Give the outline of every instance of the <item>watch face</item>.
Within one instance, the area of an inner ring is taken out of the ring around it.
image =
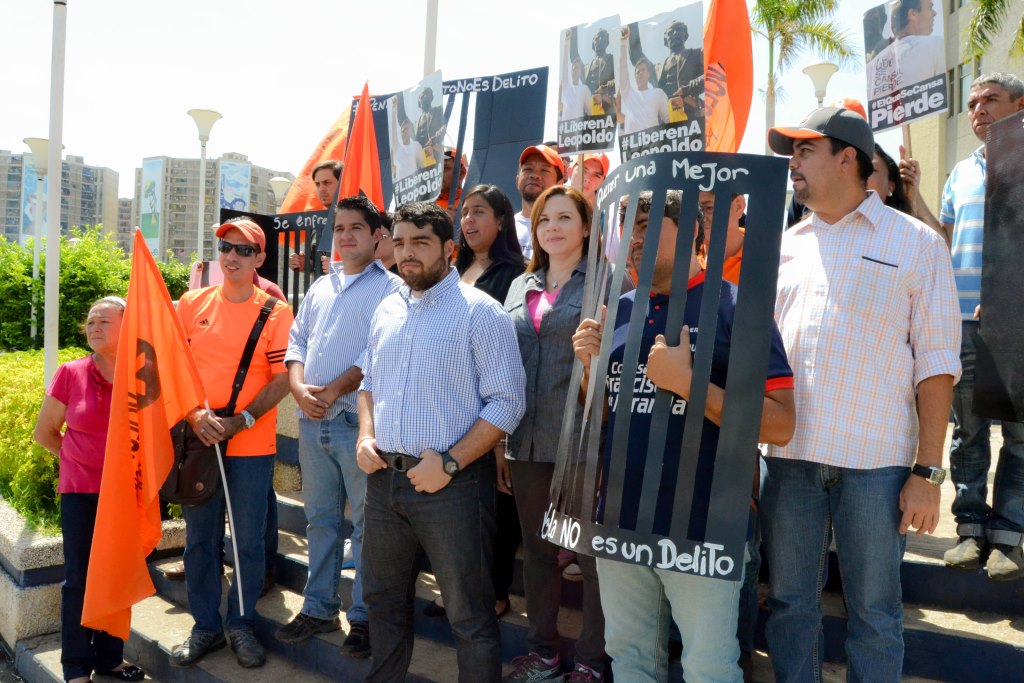
[[[449,476],[453,476],[458,473],[459,469],[458,464],[454,461],[449,461],[444,463],[444,470]]]

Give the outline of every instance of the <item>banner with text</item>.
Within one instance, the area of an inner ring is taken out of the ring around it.
[[[579,25],[560,32],[559,112],[557,141],[560,154],[611,151],[614,147],[616,124],[616,79],[615,58],[611,52],[620,27],[618,14],[591,23]]]
[[[387,100],[388,124],[391,174],[396,204],[402,204],[413,201],[433,201],[440,194],[443,171],[443,147],[446,121],[442,106],[442,83],[441,72],[437,71],[424,79],[415,87],[396,94]]]
[[[869,122],[875,133],[946,111],[948,107],[945,51],[942,19],[933,8],[933,0],[894,0],[871,8],[863,15]]]
[[[654,152],[676,152],[703,151],[705,144],[705,77],[702,22],[703,8],[700,1],[675,10],[623,26],[620,32],[619,120],[619,148],[623,161]]]
[[[749,155],[698,153],[657,153],[627,161],[610,174],[598,191],[592,230],[600,230],[611,212],[620,214],[622,231],[615,263],[630,263],[637,273],[637,289],[607,304],[599,355],[592,359],[584,408],[578,425],[575,407],[583,375],[582,364],[576,360],[568,391],[548,509],[539,532],[543,538],[570,550],[610,560],[734,581],[741,580],[760,425],[773,331],[773,317],[781,233],[776,217],[783,214],[788,166],[785,159]],[[676,344],[684,323],[690,327],[693,370],[689,401],[654,385],[647,377],[647,350],[652,340],[648,325],[661,315],[668,343]],[[722,278],[730,200],[736,193],[749,195],[742,270],[737,299]],[[621,292],[626,268],[609,269],[596,239],[591,241],[582,316],[597,319],[609,292]],[[712,192],[717,198],[708,236],[706,271],[692,278],[695,229],[700,192]],[[722,430],[704,416],[712,373],[716,371],[726,393],[721,420],[730,427]],[[659,250],[674,252],[669,297],[647,304],[657,268],[663,278],[665,265],[658,263]],[[642,249],[630,249],[642,193],[650,205]],[[663,221],[668,192],[682,191],[674,220]]]

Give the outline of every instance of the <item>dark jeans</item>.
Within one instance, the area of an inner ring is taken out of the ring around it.
[[[1011,545],[1021,545],[1021,533],[1024,529],[1024,422],[1002,422],[1003,447],[1000,452],[993,485],[993,501],[990,507],[987,501],[988,475],[991,463],[990,436],[991,420],[975,415],[973,409],[977,339],[980,328],[978,321],[963,321],[961,346],[962,375],[953,392],[954,427],[950,453],[951,477],[957,489],[952,509],[958,523],[958,535],[979,537],[988,536],[990,542]]]
[[[559,637],[557,626],[561,597],[562,577],[558,562],[559,547],[539,537],[543,517],[549,503],[549,491],[554,471],[554,464],[519,461],[510,461],[515,498],[519,511],[523,540],[523,577],[529,623],[528,648],[545,658],[553,658],[559,651]],[[576,644],[576,661],[599,672],[603,671],[605,662],[604,618],[594,557],[580,554],[576,557],[583,576],[582,629]]]
[[[515,497],[497,491],[496,496],[496,528],[491,575],[496,600],[509,600],[509,587],[513,578],[517,550],[522,540],[520,524]]]
[[[108,672],[120,665],[123,657],[123,641],[102,631],[85,628],[81,624],[86,579],[97,508],[98,494],[62,494],[60,498],[65,576],[61,592],[62,597],[61,626],[61,661],[65,680],[89,676],[95,671]]]
[[[367,681],[404,682],[413,649],[413,611],[419,552],[421,548],[430,560],[456,641],[460,682],[481,683],[500,680],[500,643],[497,621],[493,611],[495,599],[490,574],[495,523],[496,472],[493,455],[486,455],[465,468],[447,486],[434,494],[416,493],[406,474],[390,468],[370,474],[367,479],[364,541],[362,551],[364,600],[368,611],[373,662]]]

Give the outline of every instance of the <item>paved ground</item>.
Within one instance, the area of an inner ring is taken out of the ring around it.
[[[7,649],[0,643],[0,683],[24,683],[23,679],[18,675],[14,667],[13,659]]]

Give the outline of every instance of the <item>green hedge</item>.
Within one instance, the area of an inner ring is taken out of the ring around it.
[[[86,346],[86,340],[79,327],[86,317],[90,305],[99,298],[110,295],[123,295],[127,292],[131,262],[114,240],[99,226],[76,228],[61,239],[61,260],[58,334],[61,346]],[[32,281],[32,242],[25,247],[0,239],[0,349],[21,350],[42,347],[43,297],[45,286],[45,243],[41,258],[40,279]],[[173,300],[187,290],[189,267],[168,255],[167,261],[157,263]],[[30,313],[32,300],[35,299],[39,333],[33,342],[30,335]]]
[[[58,458],[32,442],[32,435],[43,397],[44,360],[42,350],[8,353],[0,353],[0,376],[5,377],[0,389],[0,494],[32,523],[45,528],[59,527],[59,502],[57,496]],[[62,349],[58,354],[58,362],[62,363],[87,355],[87,350],[75,347]]]

